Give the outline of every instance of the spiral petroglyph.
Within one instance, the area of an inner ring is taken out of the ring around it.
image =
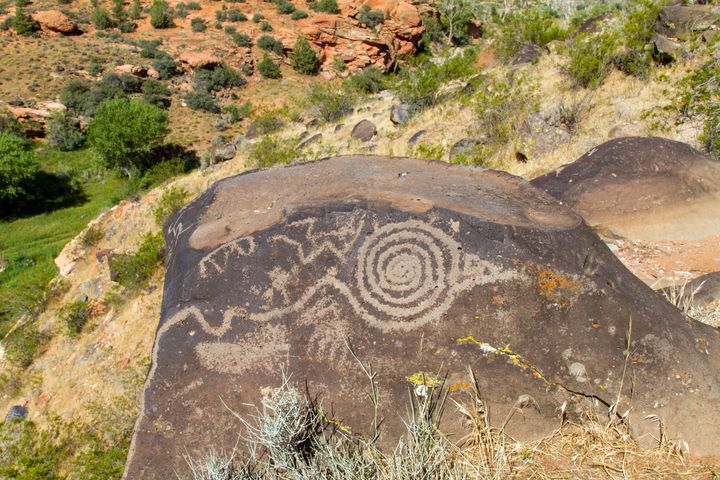
[[[461,273],[460,245],[440,229],[416,220],[382,226],[366,239],[358,250],[358,265],[356,271],[356,282],[361,299],[371,308],[378,312],[399,319],[416,317],[431,309],[447,295],[450,287],[458,281]]]

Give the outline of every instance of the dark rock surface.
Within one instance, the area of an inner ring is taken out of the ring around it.
[[[656,30],[659,34],[667,37],[683,39],[693,32],[701,32],[709,29],[714,25],[720,24],[720,7],[712,5],[671,5],[662,8],[659,13],[658,19],[656,23]]]
[[[532,184],[542,189],[579,213],[588,223],[608,237],[617,236],[635,240],[688,240],[705,238],[720,234],[720,163],[709,158],[686,144],[657,137],[625,137],[611,140],[590,150],[574,162],[533,180]]]
[[[421,137],[427,134],[427,130],[423,129],[418,131],[411,136],[408,140],[408,144],[413,145],[415,145]]]
[[[367,142],[371,140],[375,135],[378,132],[374,123],[368,120],[362,120],[353,127],[351,134],[352,138],[363,142]]]
[[[516,439],[536,438],[557,428],[557,408],[567,401],[570,416],[594,403],[604,412],[619,395],[626,409],[632,386],[632,416],[642,428],[658,428],[640,420],[649,413],[665,417],[668,434],[686,439],[695,453],[712,451],[720,434],[720,332],[687,318],[631,274],[575,213],[521,179],[499,172],[404,158],[350,156],[248,173],[222,180],[166,223],[167,268],[161,318],[126,469],[127,479],[165,479],[188,474],[183,454],[199,458],[213,449],[231,451],[242,428],[231,412],[250,415],[268,390],[279,385],[283,367],[297,384],[320,396],[335,418],[356,433],[367,433],[373,417],[367,379],[345,344],[347,340],[362,361],[371,362],[377,373],[384,421],[380,446],[394,445],[406,419],[409,391],[419,394],[412,378],[444,378],[459,402],[466,398],[468,367],[473,369],[497,426],[521,395],[528,394],[538,403],[538,410],[516,415],[506,428]],[[632,345],[627,378],[622,380],[630,316]],[[459,417],[447,414],[445,431],[459,431]]]
[[[414,108],[411,104],[405,103],[399,103],[401,104],[396,104],[391,107],[391,115],[390,119],[393,124],[400,125],[407,123],[411,117],[414,112]]]
[[[520,49],[516,55],[512,58],[510,63],[514,66],[520,66],[529,64],[533,64],[537,62],[542,52],[542,48],[534,43],[525,43]]]
[[[323,136],[322,133],[317,133],[303,140],[303,141],[298,144],[298,149],[302,149],[308,146],[321,140]]]
[[[461,139],[454,143],[450,149],[449,153],[449,157],[451,160],[458,156],[462,155],[466,155],[475,147],[481,144],[479,140],[470,137],[466,137]]]

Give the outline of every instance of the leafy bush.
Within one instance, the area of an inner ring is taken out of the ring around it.
[[[186,3],[186,8],[189,10],[197,11],[201,10],[201,6],[199,2],[195,1],[190,1]]]
[[[113,15],[117,24],[121,24],[124,23],[127,17],[127,13],[125,11],[124,4],[124,0],[113,0],[113,10],[112,8]]]
[[[376,93],[382,90],[385,86],[386,80],[381,70],[374,66],[368,66],[361,71],[353,74],[348,78],[347,83],[352,89],[358,92],[368,94]]]
[[[96,151],[107,166],[111,168],[118,168],[129,176],[135,171],[139,171],[147,166],[147,157],[154,149],[162,144],[168,131],[168,114],[162,109],[141,100],[115,99],[103,103],[98,109],[95,117],[89,125],[88,134],[89,145]]]
[[[314,11],[319,12],[325,13],[336,14],[340,13],[340,11],[336,0],[314,0],[309,3],[310,8]]]
[[[373,10],[367,5],[363,5],[361,8],[357,18],[360,23],[368,28],[373,29],[378,25],[383,23],[385,19],[385,16],[383,12],[379,10]]]
[[[162,260],[164,256],[164,245],[162,233],[152,234],[148,233],[143,238],[136,252],[132,254],[117,255],[111,258],[110,263],[111,276],[121,285],[130,289],[139,289],[145,287],[155,271],[158,265]]]
[[[446,152],[445,148],[441,145],[434,145],[425,143],[421,143],[413,149],[413,156],[421,159],[432,160],[440,160],[445,156]]]
[[[242,22],[247,21],[247,18],[245,14],[236,9],[229,9],[227,12],[227,19],[232,22]]]
[[[168,79],[179,74],[181,70],[180,69],[178,63],[169,55],[164,52],[160,52],[156,57],[152,65],[154,69],[158,71],[161,79]]]
[[[508,59],[515,55],[526,44],[532,44],[542,47],[554,40],[563,39],[568,33],[553,10],[547,7],[543,6],[523,9],[511,12],[500,26],[500,32],[496,50],[502,58]]]
[[[97,7],[93,12],[91,18],[93,24],[96,29],[101,30],[105,30],[110,28],[114,28],[116,24],[110,16],[109,12],[105,8]]]
[[[569,60],[565,68],[566,73],[571,77],[576,84],[584,88],[595,88],[600,84],[611,70],[618,41],[616,32],[603,32],[594,34],[581,34],[576,38],[572,47],[569,51]]]
[[[474,63],[477,53],[472,49],[465,49],[462,53],[446,58],[433,61],[422,59],[415,68],[403,68],[394,83],[394,88],[401,101],[420,108],[431,106],[442,100],[440,93],[441,87],[449,81],[468,76],[474,72]]]
[[[85,136],[81,129],[79,120],[68,111],[54,112],[48,119],[46,126],[46,135],[49,145],[62,151],[71,151],[79,148],[84,144]]]
[[[303,19],[308,17],[308,13],[302,10],[295,10],[291,15],[291,19],[294,20],[298,20]]]
[[[226,117],[228,122],[235,123],[241,120],[250,116],[252,112],[252,104],[249,102],[245,102],[239,106],[231,104],[224,106],[222,110]]]
[[[257,68],[261,75],[265,78],[272,79],[276,79],[282,77],[281,73],[280,66],[274,62],[272,60],[267,53],[265,53],[262,60],[257,64]]]
[[[273,27],[272,26],[268,21],[265,20],[261,22],[260,27],[261,31],[265,32],[269,32],[273,31]]]
[[[276,112],[270,111],[256,117],[252,124],[251,128],[261,135],[266,135],[277,131],[283,127],[284,125],[283,121],[277,116]]]
[[[252,45],[251,39],[249,35],[240,33],[236,33],[232,35],[233,42],[238,46],[245,47],[251,47]]]
[[[196,33],[205,31],[207,27],[205,22],[202,18],[196,17],[191,20],[191,30]]]
[[[227,11],[223,9],[222,9],[215,11],[215,16],[216,20],[220,22],[228,20],[227,19]]]
[[[196,89],[212,92],[231,87],[243,87],[246,83],[240,72],[224,65],[220,65],[211,70],[201,69],[196,72],[194,79],[194,85]]]
[[[186,189],[179,187],[173,186],[166,189],[156,203],[152,211],[156,225],[162,228],[169,217],[184,206],[190,194]]]
[[[168,4],[165,0],[153,0],[150,9],[150,22],[153,27],[159,29],[171,28],[174,27],[173,17]]]
[[[338,120],[343,117],[352,113],[357,99],[353,92],[346,88],[342,89],[335,88],[331,85],[322,83],[314,83],[309,86],[307,97],[308,111],[315,117],[327,122],[333,122]]]
[[[295,5],[289,0],[275,0],[277,12],[283,14],[292,14],[296,9]]]
[[[32,180],[38,171],[38,167],[33,152],[28,149],[28,145],[26,141],[14,135],[0,131],[0,198],[3,202],[20,198],[29,192],[26,191],[28,181]]]
[[[269,35],[262,35],[257,41],[257,46],[263,50],[268,52],[272,52],[278,55],[283,55],[284,49],[282,42]]]
[[[253,14],[252,21],[256,23],[260,23],[264,18],[264,16],[262,13],[256,12],[258,13]]]
[[[16,9],[14,17],[12,17],[12,25],[15,31],[20,35],[32,35],[35,31],[39,29],[39,25],[25,9],[18,6]]]
[[[48,338],[45,335],[39,332],[34,321],[26,321],[7,335],[3,342],[5,352],[5,356],[10,363],[21,368],[27,368],[32,362],[36,354]]]
[[[131,5],[128,11],[128,15],[130,19],[135,20],[136,20],[140,19],[142,11],[142,6],[141,8],[140,0],[132,0]]]
[[[107,100],[126,97],[128,94],[139,93],[143,82],[133,76],[128,74],[109,73],[98,82],[93,83],[83,80],[71,80],[62,90],[60,96],[60,101],[69,109],[78,115],[93,116],[99,105]]]
[[[703,118],[703,130],[700,139],[705,145],[706,150],[715,158],[720,157],[720,61],[712,57],[687,74],[681,82],[681,92],[677,104],[682,117],[680,121],[697,116]]]
[[[315,51],[311,46],[307,39],[299,36],[290,55],[291,65],[293,69],[302,74],[307,75],[311,75],[317,73],[319,66],[319,59]]]
[[[189,108],[196,110],[201,110],[213,113],[219,113],[220,109],[214,97],[207,91],[199,90],[201,91],[195,91],[189,92],[185,95],[184,99]]]
[[[76,301],[62,306],[58,311],[58,317],[66,326],[68,334],[72,337],[77,336],[81,331],[91,316],[90,310],[86,301]]]
[[[0,114],[0,132],[8,133],[20,137],[24,137],[24,131],[23,127],[17,119],[10,113]]]
[[[118,29],[119,29],[121,33],[130,33],[134,32],[137,28],[138,27],[136,23],[130,22],[123,22],[118,25]]]
[[[156,106],[164,108],[168,108],[170,104],[169,96],[171,95],[170,89],[163,83],[153,79],[148,79],[143,82],[142,89],[143,99],[147,102]]]
[[[483,8],[482,4],[491,2],[476,2],[472,0],[440,0],[434,4],[440,14],[439,19],[433,15],[425,14],[422,19],[426,30],[423,36],[423,43],[427,46],[436,42],[459,44],[463,44],[467,43],[468,37],[468,27],[471,22]]]
[[[299,153],[296,148],[288,145],[287,141],[279,139],[273,136],[264,136],[262,140],[254,144],[248,153],[248,157],[253,167],[260,168],[265,168],[277,164],[288,164],[298,159]]]

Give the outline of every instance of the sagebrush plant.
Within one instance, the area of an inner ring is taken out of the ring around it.
[[[20,199],[26,195],[29,191],[29,183],[34,177],[39,169],[34,153],[29,147],[28,143],[25,139],[12,134],[0,131],[0,200],[5,201]]]
[[[357,102],[357,96],[353,90],[346,87],[338,87],[332,84],[318,83],[313,83],[308,88],[306,99],[307,111],[314,117],[326,122],[334,122],[352,113]]]
[[[147,233],[142,239],[135,253],[118,255],[115,256],[110,259],[110,266],[111,276],[121,285],[130,289],[138,289],[146,287],[149,281],[164,257],[164,243],[162,233],[160,232],[156,234]]]
[[[190,193],[187,189],[175,186],[172,186],[164,190],[162,194],[153,207],[152,212],[156,225],[162,228],[169,217],[180,209],[186,203]]]
[[[720,61],[712,57],[686,75],[681,82],[681,88],[678,100],[676,103],[678,110],[681,115],[679,122],[695,117],[703,118],[703,130],[700,139],[704,144],[707,151],[715,158],[720,157]],[[712,51],[710,46],[708,52]]]
[[[290,55],[291,65],[293,69],[302,74],[307,75],[312,75],[317,73],[320,65],[319,58],[307,39],[303,37],[299,37],[296,42]]]
[[[69,336],[73,337],[78,335],[91,317],[91,312],[87,301],[81,300],[69,303],[62,306],[58,309],[57,314],[60,321],[64,323]]]
[[[502,58],[508,59],[515,55],[526,44],[532,44],[542,47],[555,40],[561,40],[566,37],[567,31],[563,23],[554,10],[544,5],[515,10],[499,22],[499,31],[497,35],[495,48]]]
[[[474,65],[477,55],[476,49],[468,48],[453,55],[432,59],[425,57],[420,57],[414,67],[407,67],[402,69],[395,79],[392,87],[402,102],[408,103],[419,108],[430,107],[446,99],[443,89],[448,82],[468,77],[476,72]]]
[[[262,139],[251,146],[247,156],[253,167],[260,168],[264,168],[279,164],[288,164],[301,159],[301,156],[295,145],[285,140],[272,135],[265,135]]]

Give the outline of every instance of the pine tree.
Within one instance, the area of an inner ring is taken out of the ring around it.
[[[281,72],[280,68],[278,64],[274,63],[267,53],[265,53],[261,62],[258,63],[257,68],[261,75],[265,78],[270,78],[275,79],[281,77]]]
[[[15,15],[12,21],[12,25],[16,32],[21,35],[31,35],[37,28],[37,24],[29,13],[21,6],[16,7]]]
[[[301,74],[310,75],[317,73],[319,65],[319,60],[317,55],[306,38],[302,37],[299,37],[295,44],[290,56],[292,68]]]

